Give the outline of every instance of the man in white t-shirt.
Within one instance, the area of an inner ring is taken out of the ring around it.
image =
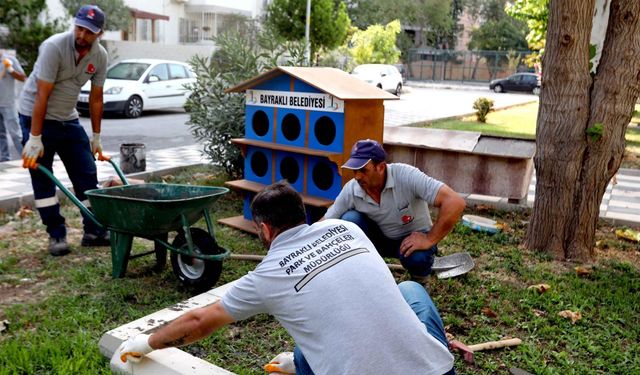
[[[382,146],[376,141],[368,139],[355,142],[349,159],[341,168],[354,170],[354,178],[347,182],[332,205],[327,211],[324,218],[338,218],[355,223],[366,233],[382,256],[398,258],[414,280],[424,284],[431,270],[438,244],[451,230],[460,217],[466,205],[462,197],[444,183],[429,176],[413,166],[401,163],[386,164],[386,154]],[[429,210],[430,206],[439,209],[436,221],[432,224]]]
[[[305,224],[305,209],[299,194],[286,183],[281,182],[270,186],[256,195],[251,206],[254,223],[262,241],[269,250],[264,260],[251,272],[239,279],[217,303],[189,312],[151,335],[141,334],[126,341],[118,348],[122,361],[137,360],[152,350],[188,344],[205,337],[224,325],[261,313],[272,314],[296,341],[295,353],[281,354],[265,367],[267,371],[302,374],[454,374],[453,357],[449,351],[442,322],[433,303],[422,285],[409,281],[397,285],[389,270],[371,242],[355,224],[341,220],[326,220],[310,225]]]

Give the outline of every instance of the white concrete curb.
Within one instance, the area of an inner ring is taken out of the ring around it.
[[[233,373],[212,364],[176,348],[171,348],[154,351],[137,364],[129,362],[125,363],[121,362],[118,356],[114,354],[121,343],[127,339],[141,333],[151,333],[171,321],[176,319],[188,311],[214,303],[235,283],[231,282],[156,312],[107,332],[103,335],[99,342],[100,352],[106,357],[111,359],[110,365],[112,372],[116,374],[139,375],[155,375],[160,374],[181,375],[192,374],[233,375]]]

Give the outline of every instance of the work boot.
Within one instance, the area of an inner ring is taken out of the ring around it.
[[[85,247],[95,247],[110,246],[110,236],[109,231],[107,231],[101,234],[84,233],[81,241],[81,245]]]
[[[49,242],[48,250],[52,256],[63,256],[71,252],[65,238],[56,238],[50,237]]]

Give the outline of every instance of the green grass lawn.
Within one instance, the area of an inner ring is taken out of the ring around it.
[[[538,110],[538,102],[526,104],[492,112],[488,114],[486,123],[481,123],[476,120],[475,116],[470,116],[461,118],[441,120],[430,123],[418,125],[424,127],[453,130],[472,131],[480,132],[485,135],[531,139],[535,139],[536,129],[536,122]],[[627,128],[626,139],[626,151],[622,166],[624,168],[640,168],[640,105],[636,105],[636,112],[631,121],[632,125]]]
[[[453,130],[472,131],[481,132],[482,134],[506,137],[513,137],[531,139],[535,139],[536,122],[538,107],[538,103],[531,103],[513,107],[506,109],[492,112],[488,114],[486,123],[477,122],[475,116],[470,116],[457,119],[451,119],[435,121],[431,123],[422,125],[426,127]]]
[[[521,346],[475,353],[476,364],[468,365],[456,353],[456,367],[459,374],[504,374],[510,367],[518,367],[535,374],[631,374],[640,372],[640,245],[616,239],[611,227],[603,224],[598,228],[597,259],[589,266],[591,274],[580,278],[573,269],[577,264],[556,262],[542,254],[531,252],[520,247],[526,228],[529,213],[503,213],[480,207],[467,212],[487,216],[508,224],[504,232],[494,235],[477,233],[459,224],[440,245],[441,255],[468,250],[476,261],[476,268],[465,276],[446,280],[431,279],[428,288],[442,315],[447,331],[460,341],[471,344],[517,336],[524,341]],[[9,321],[9,328],[0,333],[0,374],[109,374],[108,360],[98,352],[98,339],[107,331],[188,298],[193,294],[184,288],[168,267],[159,272],[153,270],[154,263],[149,256],[132,260],[125,278],[112,280],[109,248],[82,248],[78,246],[82,232],[78,210],[65,203],[64,211],[69,227],[69,240],[73,247],[71,255],[60,258],[50,257],[46,251],[47,235],[36,214],[0,214],[0,319]],[[184,350],[239,374],[264,374],[262,366],[279,352],[292,349],[292,339],[270,316],[261,315],[222,329],[203,342],[188,346]],[[221,244],[235,253],[265,254],[257,238],[217,224],[216,235]],[[198,168],[176,175],[170,182],[218,185],[222,183],[209,168]],[[255,267],[255,262],[225,260],[219,285],[237,279]],[[240,214],[242,201],[234,192],[218,200],[212,212],[215,218]],[[562,310],[580,311],[582,319],[574,323],[557,315]],[[550,284],[550,291],[541,294],[527,287],[541,283]],[[133,249],[140,251],[151,246],[150,241],[136,240]],[[398,281],[408,278],[403,271],[393,274]]]

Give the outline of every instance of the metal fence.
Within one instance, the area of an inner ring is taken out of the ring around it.
[[[487,82],[493,79],[506,77],[517,72],[531,72],[535,71],[524,63],[525,58],[530,55],[532,51],[462,51],[427,49],[411,49],[406,68],[407,78],[415,80],[454,81],[464,81]]]

